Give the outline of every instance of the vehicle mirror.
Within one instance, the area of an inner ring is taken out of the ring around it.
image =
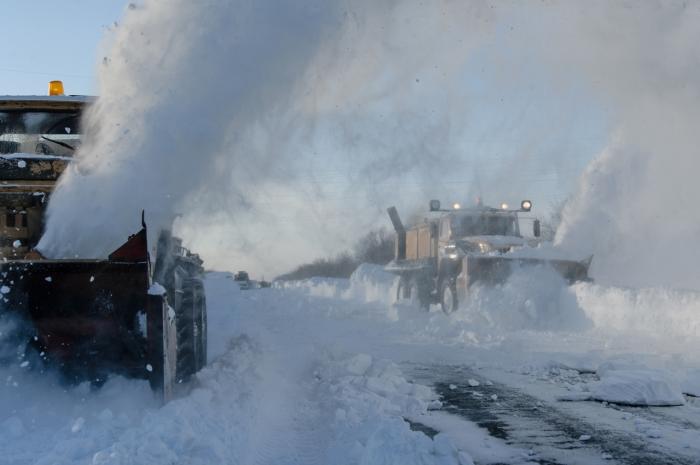
[[[533,225],[533,235],[536,237],[540,237],[541,235],[541,227],[540,220],[534,220]]]
[[[440,209],[440,201],[438,200],[431,200],[430,203],[430,211],[439,211]]]

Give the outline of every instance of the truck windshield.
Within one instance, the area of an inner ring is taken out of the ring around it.
[[[486,235],[493,235],[514,236],[518,235],[517,232],[516,217],[509,215],[481,213],[480,214],[464,216],[457,219],[458,227],[456,232],[458,237]]]
[[[71,156],[80,143],[80,113],[73,111],[16,111],[0,111],[0,155],[5,154],[22,153],[65,156]]]

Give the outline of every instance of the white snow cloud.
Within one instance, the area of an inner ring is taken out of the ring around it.
[[[598,94],[607,102],[615,126],[608,145],[581,178],[577,193],[565,210],[563,226],[558,235],[558,242],[568,248],[595,253],[592,272],[599,281],[627,285],[660,285],[698,289],[698,266],[700,254],[693,245],[700,233],[696,204],[698,193],[696,178],[700,163],[697,153],[700,115],[700,31],[696,26],[700,13],[700,5],[694,3],[650,2],[609,9],[604,14],[588,9],[576,25],[583,39],[572,49],[568,65],[576,67],[597,89]]]
[[[431,198],[466,199],[479,192],[492,202],[532,197],[539,212],[571,190],[571,179],[609,141],[597,169],[592,169],[567,211],[559,240],[565,247],[595,254],[594,271],[599,278],[630,276],[628,281],[691,285],[696,253],[666,253],[669,243],[690,243],[698,232],[692,215],[695,135],[698,118],[697,6],[667,3],[588,2],[585,8],[570,2],[369,2],[206,2],[148,0],[129,10],[111,34],[100,70],[99,100],[87,119],[91,132],[74,164],[64,177],[50,204],[47,231],[39,247],[50,256],[98,256],[107,254],[136,229],[142,207],[153,232],[176,219],[176,231],[204,257],[209,267],[278,273],[310,259],[339,252],[370,227],[386,223],[385,208],[395,203],[406,216]]]

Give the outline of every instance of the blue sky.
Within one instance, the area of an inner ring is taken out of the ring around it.
[[[3,57],[0,63],[0,94],[12,95],[25,94],[46,94],[48,81],[55,79],[64,80],[66,94],[95,94],[95,67],[99,46],[107,28],[122,16],[122,12],[128,2],[123,0],[0,0],[4,43],[2,47]]]

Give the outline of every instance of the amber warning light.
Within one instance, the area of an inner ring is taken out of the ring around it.
[[[64,95],[64,90],[62,81],[59,80],[49,81],[49,96],[59,96]]]

